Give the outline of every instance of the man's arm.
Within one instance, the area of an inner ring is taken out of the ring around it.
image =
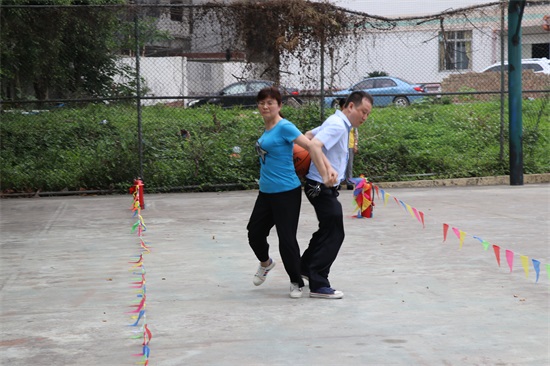
[[[307,137],[311,131],[307,131],[305,136],[303,135],[299,136],[294,142],[308,151],[312,160],[320,174],[323,179],[323,183],[327,186],[333,186],[337,183],[338,177],[338,173],[334,169],[326,157],[322,150],[323,144],[320,140],[313,138],[313,140],[309,140]]]

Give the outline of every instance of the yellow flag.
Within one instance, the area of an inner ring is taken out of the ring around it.
[[[521,262],[527,278],[528,278],[529,274],[529,259],[527,256],[521,255],[520,256]]]
[[[462,248],[466,233],[463,231],[461,230],[459,231],[460,235],[459,242],[460,240],[459,246],[460,250]]]

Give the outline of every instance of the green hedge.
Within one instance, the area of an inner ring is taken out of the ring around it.
[[[81,108],[73,107],[53,108],[48,111],[24,114],[19,111],[2,113],[0,163],[1,191],[17,192],[106,189],[125,190],[140,173],[136,107],[124,105],[91,105]],[[503,160],[499,160],[500,146],[500,106],[496,101],[458,105],[423,103],[406,108],[375,108],[367,122],[360,128],[359,153],[355,160],[355,175],[364,174],[376,181],[414,179],[414,175],[432,174],[433,178],[468,177],[508,174],[508,125],[505,121]],[[256,110],[226,109],[215,107],[187,109],[164,106],[152,106],[142,108],[143,178],[149,191],[198,186],[206,190],[226,185],[253,186],[260,171],[253,144],[263,131],[263,122]],[[524,173],[550,173],[550,106],[547,99],[525,101],[523,107]],[[306,105],[299,109],[284,107],[283,114],[304,132],[320,124],[320,111],[317,105]],[[190,139],[182,138],[180,132],[183,128],[191,132]]]

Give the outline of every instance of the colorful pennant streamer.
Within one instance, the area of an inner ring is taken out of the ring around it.
[[[533,258],[529,263],[529,257],[525,255],[513,252],[512,250],[504,249],[506,260],[511,273],[513,270],[514,259],[515,255],[518,255],[521,261],[522,267],[527,278],[529,277],[530,267],[530,263],[532,264],[535,274],[536,274],[535,283],[539,282],[541,264],[539,260]],[[376,185],[372,185],[379,199],[378,191],[380,193],[384,202],[385,207],[390,197],[392,197],[398,206],[403,208],[410,216],[414,218],[422,224],[423,228],[425,228],[425,222],[424,213],[416,208],[411,206],[405,202],[390,194]],[[443,223],[443,242],[447,242],[448,232],[450,227],[459,241],[459,249],[462,249],[464,243],[467,236],[466,232],[456,227],[453,227],[446,223]],[[483,245],[483,248],[486,252],[491,245],[498,265],[500,268],[501,260],[500,255],[501,247],[495,244],[491,244],[489,241],[485,240],[478,236],[473,236],[473,238],[477,240]],[[546,271],[550,281],[550,264],[545,264]]]
[[[136,289],[136,299],[133,305],[128,306],[136,309],[126,312],[126,314],[137,314],[130,317],[136,321],[129,326],[138,327],[141,321],[141,327],[135,332],[139,333],[131,339],[143,339],[141,353],[133,355],[141,358],[137,364],[144,365],[148,365],[150,353],[149,343],[152,337],[152,334],[148,327],[146,317],[146,272],[144,262],[144,255],[150,253],[151,249],[143,239],[143,234],[147,229],[143,218],[141,214],[140,193],[143,188],[143,184],[136,184],[131,190],[133,197],[133,202],[131,206],[133,213],[133,217],[138,217],[132,226],[131,233],[137,232],[141,251],[139,255],[133,256],[134,260],[127,262],[131,265],[130,270],[134,275],[138,275],[141,277],[134,278],[130,284],[130,288]],[[139,268],[138,272],[135,271]]]

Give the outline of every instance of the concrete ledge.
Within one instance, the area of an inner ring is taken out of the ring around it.
[[[421,180],[397,182],[385,182],[375,183],[381,188],[412,188],[452,186],[478,186],[501,185],[510,185],[510,177],[506,175],[504,176],[480,177],[447,179],[431,180]],[[546,173],[542,174],[538,174],[524,175],[524,184],[550,183],[550,173]]]

